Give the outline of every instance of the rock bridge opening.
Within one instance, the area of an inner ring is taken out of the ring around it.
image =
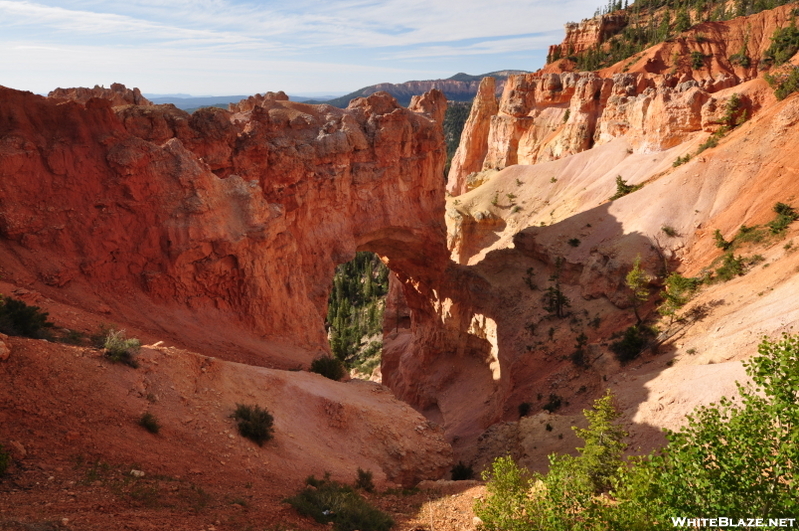
[[[329,298],[325,325],[332,355],[345,364],[346,368],[360,378],[379,380],[383,341],[383,320],[389,287],[389,270],[375,253],[360,250],[353,259],[336,267]]]

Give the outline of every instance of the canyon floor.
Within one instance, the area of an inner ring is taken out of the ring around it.
[[[300,439],[328,445],[335,436],[351,448],[355,443],[346,433],[318,433],[316,424],[300,415],[289,428],[278,420],[273,438],[261,447],[239,435],[225,406],[243,398],[235,387],[205,376],[214,371],[206,356],[161,342],[153,331],[127,328],[127,336],[141,338],[146,344],[137,356],[138,369],[110,362],[100,350],[85,344],[74,345],[22,338],[6,338],[10,357],[0,363],[0,391],[2,436],[14,460],[6,475],[0,479],[0,529],[7,530],[233,530],[310,530],[330,528],[303,517],[282,500],[303,488],[307,471],[321,478],[328,470],[317,465],[321,452],[292,453],[292,441]],[[374,494],[363,493],[373,504],[393,516],[398,530],[472,528],[472,504],[485,490],[476,481],[428,483],[429,487],[408,489],[383,480]],[[3,291],[39,304],[56,324],[56,331],[67,328],[90,336],[109,324],[102,314],[94,314],[46,299],[34,291],[2,283]],[[154,413],[162,427],[156,435],[148,432],[137,423],[144,410]],[[389,392],[368,381],[331,382],[332,387],[367,386],[381,394]],[[356,470],[334,470],[334,479],[350,483]],[[342,460],[350,462],[359,458],[341,451]],[[366,443],[380,445],[376,438]]]

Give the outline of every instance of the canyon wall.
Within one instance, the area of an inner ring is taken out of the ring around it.
[[[351,259],[357,250],[373,250],[418,293],[428,292],[431,279],[446,265],[442,172],[446,154],[440,125],[446,101],[437,90],[415,99],[409,111],[384,93],[353,101],[347,110],[291,102],[281,93],[252,97],[229,110],[203,109],[190,115],[171,106],[134,105],[138,91],[95,89],[58,90],[49,99],[5,88],[0,89],[0,225],[6,274],[64,297],[90,299],[114,316],[154,326],[192,346],[221,345],[222,356],[250,363],[286,367],[304,363],[329,349],[324,324],[334,266]],[[200,336],[192,338],[185,323],[193,322]]]
[[[496,110],[483,98],[476,99],[449,173],[447,190],[455,196],[462,193],[484,180],[475,174],[516,164],[534,164],[558,159],[625,136],[636,153],[654,152],[675,146],[696,132],[713,130],[718,127],[716,109],[723,106],[727,93],[719,97],[713,95],[757,77],[759,64],[775,30],[789,24],[793,8],[783,7],[727,22],[704,23],[615,65],[597,72],[563,72],[574,65],[562,60],[535,73],[512,76],[508,79]],[[612,31],[601,24],[606,15],[571,27],[561,47],[588,47],[602,43]],[[747,68],[730,63],[729,56],[742,53],[752,60]],[[702,54],[703,67],[691,68],[691,53]],[[748,103],[756,108],[764,103],[760,100]]]
[[[585,19],[578,23],[570,22],[565,25],[565,37],[561,45],[553,45],[549,47],[548,57],[550,61],[580,53],[604,43],[608,38],[616,34],[626,26],[628,21],[627,15],[623,10],[609,14],[599,16],[589,19]]]

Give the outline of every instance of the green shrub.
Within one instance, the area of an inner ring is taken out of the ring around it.
[[[528,495],[534,484],[533,479],[526,469],[519,468],[510,456],[497,458],[493,463],[491,470],[484,472],[483,477],[486,482],[487,497],[476,502],[474,509],[475,514],[483,521],[482,529],[489,531],[529,531],[533,529],[532,515],[528,512],[529,500]]]
[[[375,486],[373,482],[373,473],[370,471],[365,471],[359,467],[357,470],[357,475],[355,483],[355,487],[363,490],[367,492],[372,492],[375,490]]]
[[[610,197],[611,202],[612,201],[620,198],[636,191],[643,187],[643,184],[635,185],[629,185],[622,179],[621,175],[617,175],[616,180],[616,193]]]
[[[673,271],[667,278],[665,282],[664,290],[661,295],[664,300],[663,304],[658,308],[658,312],[664,316],[674,316],[677,310],[684,306],[690,299],[701,283],[699,278],[685,277]]]
[[[799,421],[799,336],[784,335],[780,341],[763,340],[757,349],[759,354],[743,364],[755,387],[738,385],[741,400],[723,398],[715,404],[698,408],[689,416],[687,425],[678,432],[667,432],[668,445],[662,450],[642,460],[633,462],[619,479],[614,496],[618,502],[611,516],[623,515],[643,526],[656,520],[663,521],[687,515],[724,515],[731,518],[791,518],[799,512],[799,498],[796,494],[798,476],[799,448],[795,443],[795,431]]]
[[[685,163],[689,162],[691,158],[691,154],[687,154],[683,157],[678,156],[675,160],[672,165],[673,167],[677,167]]]
[[[774,91],[775,96],[778,100],[782,100],[792,93],[799,91],[799,67],[792,66],[777,73],[764,75],[764,79],[767,81]]]
[[[766,239],[768,232],[764,228],[756,226],[751,227],[744,225],[742,225],[739,230],[734,239],[735,244],[737,245],[741,243],[761,243]]]
[[[588,429],[573,429],[585,443],[577,457],[549,455],[550,466],[548,475],[532,474],[516,465],[509,456],[495,460],[490,471],[484,473],[488,496],[475,504],[475,514],[483,520],[483,529],[487,531],[572,530],[615,529],[598,525],[592,511],[601,495],[610,490],[623,464],[621,457],[627,445],[623,442],[628,433],[617,423],[621,415],[615,404],[613,396],[609,393],[595,401],[592,409],[582,411],[588,420]]]
[[[764,53],[763,62],[768,65],[773,65],[777,66],[785,63],[793,57],[799,50],[799,28],[797,28],[793,19],[790,24],[784,28],[776,29],[771,38],[771,45]]]
[[[528,415],[531,409],[531,404],[528,402],[523,402],[519,404],[518,408],[519,418],[524,417]]]
[[[734,256],[733,252],[729,252],[724,255],[722,266],[717,269],[715,273],[717,279],[725,282],[744,274],[743,258]]]
[[[146,412],[139,418],[138,424],[149,432],[154,434],[158,434],[161,427],[156,417],[150,412]]]
[[[744,53],[737,53],[729,56],[729,60],[731,64],[743,67],[744,68],[749,68],[751,65],[751,60],[749,56]]]
[[[9,297],[0,296],[0,332],[13,336],[22,336],[37,339],[43,339],[48,338],[47,329],[53,327],[53,323],[47,321],[48,313],[43,311],[37,306],[30,306],[22,301]]]
[[[769,228],[773,234],[780,234],[794,221],[799,220],[799,213],[798,215],[792,206],[779,202],[772,208],[777,215],[776,219],[768,223]]]
[[[665,225],[661,227],[661,229],[667,236],[671,237],[675,237],[679,236],[678,232],[673,227],[666,225]]]
[[[0,478],[4,475],[11,463],[11,458],[10,454],[4,448],[2,444],[0,444]]]
[[[719,130],[709,136],[708,139],[697,148],[697,155],[701,153],[707,149],[713,148],[718,146],[719,140],[724,134],[719,134]]]
[[[111,329],[106,336],[104,342],[105,356],[115,363],[122,363],[134,368],[138,368],[138,363],[134,355],[139,351],[141,344],[139,340],[135,338],[125,339],[125,330],[115,330]]]
[[[451,477],[453,481],[457,481],[468,480],[473,479],[474,473],[472,466],[464,464],[461,460],[457,464],[452,467],[451,472]]]
[[[704,63],[705,57],[701,52],[697,51],[693,51],[690,56],[691,60],[691,68],[695,70],[700,69],[704,67]]]
[[[726,241],[721,233],[719,229],[716,229],[713,235],[715,242],[715,246],[723,250],[727,250],[731,246],[731,242]]]
[[[647,344],[647,336],[651,334],[650,330],[646,327],[642,325],[634,325],[627,328],[624,333],[622,339],[611,344],[609,348],[614,354],[616,359],[621,363],[625,363],[638,357]]]
[[[555,394],[550,394],[547,403],[541,408],[544,410],[552,413],[561,407],[562,403],[562,399],[559,395]]]
[[[321,375],[332,380],[339,381],[346,375],[346,370],[344,364],[338,359],[325,356],[321,356],[321,357],[314,359],[311,364],[310,371]]]
[[[260,446],[273,437],[273,416],[265,409],[263,409],[256,405],[249,405],[237,404],[236,411],[230,416],[235,419],[239,433],[244,437],[248,438]]]
[[[387,531],[392,527],[394,522],[390,516],[372,506],[350,487],[328,479],[318,480],[312,476],[306,480],[309,486],[285,501],[294,507],[300,515],[310,517],[321,524],[334,523],[333,531]]]

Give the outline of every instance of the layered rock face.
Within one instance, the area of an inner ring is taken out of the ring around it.
[[[512,77],[507,84],[496,113],[491,116],[489,104],[476,100],[448,177],[448,190],[454,195],[468,191],[469,174],[492,169],[500,169],[516,164],[534,164],[559,159],[609,142],[616,138],[625,137],[635,152],[643,153],[659,151],[673,147],[698,131],[711,131],[718,127],[718,109],[723,108],[730,95],[716,96],[695,80],[681,81],[676,75],[652,76],[644,74],[614,74],[607,78],[592,72],[578,73],[531,74]]]
[[[469,174],[481,171],[488,148],[488,138],[490,130],[490,118],[498,113],[498,104],[495,92],[495,80],[491,76],[483,79],[473,102],[471,111],[462,133],[459,148],[453,157],[451,167],[457,167],[460,174]],[[455,196],[466,191],[464,182],[448,184],[448,191]],[[459,186],[453,191],[452,186]]]
[[[618,12],[600,16],[590,19],[585,19],[578,23],[572,22],[565,24],[565,39],[560,45],[553,45],[549,47],[548,57],[552,60],[588,50],[603,43],[611,36],[616,34],[627,25],[627,15],[623,12]]]
[[[466,192],[470,174],[517,164],[534,164],[558,159],[625,136],[637,153],[652,152],[670,148],[682,142],[693,133],[713,130],[716,126],[708,116],[727,99],[726,90],[757,77],[759,63],[774,31],[790,23],[792,7],[783,7],[727,22],[700,24],[675,38],[659,44],[623,62],[598,72],[560,72],[566,66],[553,64],[536,73],[512,76],[507,81],[496,112],[483,98],[476,99],[448,177],[448,190],[455,195]],[[623,25],[623,15],[612,15],[589,20],[567,27],[567,37],[558,49],[588,47],[599,44]],[[751,64],[746,68],[730,62],[729,56],[739,53],[750,58]],[[691,53],[702,54],[703,68],[691,68]],[[473,176],[471,180],[479,183],[482,179]],[[761,102],[749,102],[757,107]]]
[[[357,250],[375,250],[417,293],[429,290],[430,279],[446,264],[442,171],[446,155],[439,121],[447,102],[436,90],[414,101],[411,110],[400,108],[392,97],[380,93],[353,102],[347,110],[289,102],[282,93],[250,98],[231,110],[205,109],[190,115],[171,106],[113,105],[121,91],[115,89],[109,102],[104,91],[59,91],[51,100],[2,87],[0,99],[0,233],[8,256],[13,256],[24,281],[60,288],[62,294],[92,294],[114,314],[141,321],[153,320],[166,332],[187,335],[178,316],[203,325],[203,337],[196,342],[212,344],[214,339],[233,341],[229,359],[284,367],[297,365],[328,349],[324,320],[334,266],[352,258]],[[286,345],[286,349],[270,349],[269,345]],[[87,102],[64,101],[67,96]]]

